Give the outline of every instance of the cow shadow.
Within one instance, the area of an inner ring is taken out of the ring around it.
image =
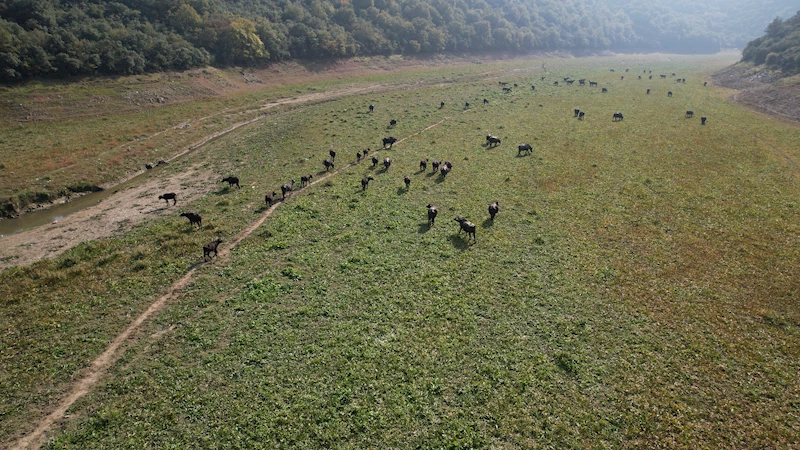
[[[432,227],[427,224],[429,223],[425,222],[422,222],[418,224],[418,233],[421,234],[427,233]]]
[[[429,172],[431,173],[427,173],[426,176],[427,177],[429,178],[434,176],[437,175],[438,172]]]
[[[470,248],[471,244],[470,245],[471,240],[468,238],[464,239],[461,235],[457,234],[453,235],[449,239],[454,248],[461,250],[466,250]]]
[[[407,193],[408,191],[409,190],[403,187],[399,187],[397,190],[397,195],[403,195]]]
[[[482,224],[481,223],[482,228],[487,229],[493,227],[494,223],[494,221],[490,219],[492,218],[488,218],[484,220]]]
[[[212,194],[219,196],[225,195],[230,193],[232,191],[231,190],[230,186],[226,186],[216,191],[212,192]]]

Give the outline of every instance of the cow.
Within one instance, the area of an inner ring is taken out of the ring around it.
[[[390,122],[389,126],[392,127],[396,126],[397,122],[395,119],[391,119]]]
[[[383,148],[387,148],[386,147],[388,143],[390,149],[392,148],[393,144],[397,142],[396,138],[392,136],[388,137],[386,137],[382,139],[383,144]]]
[[[616,112],[613,114],[613,118],[612,121],[622,121],[623,119],[623,114],[620,112]]]
[[[574,117],[580,116],[579,115],[580,113],[580,109],[576,108],[574,110]]]
[[[501,88],[503,89],[503,92],[508,93],[512,92],[512,88],[508,87]]]
[[[585,113],[584,111],[580,111],[579,116],[578,114],[578,119],[582,121],[583,120],[584,120]]]
[[[518,148],[518,156],[520,156],[524,153],[527,154],[531,154],[532,152],[532,147],[530,144],[526,143],[525,144],[519,145]]]
[[[685,118],[692,118],[694,113],[693,112],[692,110],[687,110],[685,114]]]
[[[369,112],[373,112],[374,110],[374,106],[375,105],[371,104],[369,106]]]
[[[668,97],[672,97],[673,94],[672,91],[668,91]]]
[[[598,82],[593,81],[589,81],[589,85],[590,87],[597,86],[598,86]]]
[[[486,139],[489,147],[493,147],[500,144],[501,142],[500,138],[491,135],[487,135]]]
[[[706,116],[701,116],[701,125],[705,125],[706,124],[707,118]]]
[[[605,88],[602,88],[601,92],[606,93],[608,92],[607,88],[603,87]]]
[[[649,95],[651,91],[652,90],[648,88],[646,92],[647,95]]]
[[[323,164],[325,168],[326,171],[329,171],[331,169],[335,168],[334,163],[334,162],[329,159],[325,159],[323,162]]]

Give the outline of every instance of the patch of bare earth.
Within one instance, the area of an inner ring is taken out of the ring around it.
[[[713,82],[720,86],[739,91],[733,95],[734,100],[758,111],[800,122],[800,76],[781,78],[780,74],[760,67],[754,67],[742,64],[736,64],[715,73],[712,77]]]
[[[98,239],[125,232],[135,225],[149,219],[165,216],[182,203],[188,202],[205,194],[215,183],[216,174],[208,170],[194,169],[157,180],[153,179],[118,192],[96,205],[71,214],[55,223],[2,237],[3,244],[0,248],[0,270],[15,266],[30,264],[44,258],[51,258],[57,256],[84,241]],[[166,192],[176,192],[179,205],[168,205],[157,197]]]

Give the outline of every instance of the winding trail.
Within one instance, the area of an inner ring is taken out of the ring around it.
[[[127,348],[123,344],[134,340],[141,327],[172,301],[196,278],[198,270],[211,262],[202,261],[194,265],[180,278],[171,285],[166,292],[153,303],[113,340],[109,345],[88,367],[82,377],[73,383],[68,395],[59,402],[58,406],[38,423],[35,429],[10,446],[13,450],[38,449],[45,443],[46,434],[56,423],[64,418],[68,409],[91,390],[102,378],[111,366],[119,360]],[[231,238],[227,245],[220,249],[218,259],[227,259],[230,255],[230,251],[243,240],[248,237],[266,221],[285,200],[280,200],[262,213],[260,217]],[[295,194],[305,190],[359,164],[358,162],[352,162],[325,175],[289,196],[286,201],[291,200]],[[213,134],[196,144],[196,148],[213,139],[248,124],[260,120],[263,116],[236,124],[221,132]],[[398,140],[394,145],[397,145],[413,137],[421,134],[444,123],[450,117],[446,116],[443,119],[417,132]],[[465,109],[462,114],[471,111]]]

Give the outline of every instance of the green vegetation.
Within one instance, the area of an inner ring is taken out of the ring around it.
[[[343,1],[321,0],[288,1],[256,0],[239,1],[221,0],[120,0],[114,1],[10,0],[0,3],[0,80],[19,80],[34,77],[62,77],[81,74],[132,74],[206,66],[245,65],[296,58],[485,51],[522,52],[564,50],[577,52],[618,51],[655,51],[685,53],[715,53],[723,46],[740,46],[752,38],[769,20],[795,6],[792,0],[765,3],[752,0],[694,2],[687,0],[660,0],[648,2],[625,0],[539,0],[535,2],[467,0],[422,2],[418,0],[365,0]]]
[[[329,147],[336,149],[339,174],[294,194],[229,255],[201,267],[192,283],[140,333],[103,381],[72,409],[47,448],[513,448],[788,448],[800,440],[796,419],[800,405],[800,336],[797,160],[799,129],[744,110],[701,82],[713,68],[697,58],[548,60],[547,80],[540,81],[542,60],[483,64],[484,80],[464,76],[465,69],[441,69],[417,74],[424,79],[438,74],[442,83],[332,100],[278,112],[268,121],[230,133],[167,168],[176,171],[200,164],[242,179],[242,190],[220,187],[187,207],[202,214],[207,228],[196,232],[178,215],[145,223],[120,238],[86,243],[56,259],[0,273],[0,443],[29,428],[111,339],[201,257],[200,244],[237,233],[264,211],[263,194],[302,174],[320,172]],[[377,145],[392,117],[399,121],[390,134],[408,139],[383,152],[395,160],[387,173],[366,163],[342,169],[359,148]],[[454,168],[446,180],[416,171],[421,157],[453,161]],[[457,236],[456,214],[478,225],[476,245]],[[566,76],[596,80],[610,92],[584,86],[552,86]],[[635,79],[645,69],[686,77],[687,81]],[[433,201],[440,209],[438,222],[428,230],[425,205]],[[502,138],[503,144],[490,150],[481,145],[489,132]],[[531,142],[534,155],[516,158],[516,144]],[[500,214],[492,223],[485,208],[498,199]],[[368,173],[376,177],[364,193],[358,181]],[[496,81],[521,85],[504,94]],[[587,112],[584,122],[571,116],[576,106]],[[624,121],[611,122],[613,111],[624,111]],[[409,191],[402,185],[404,173],[413,177]],[[381,81],[398,82],[393,73]]]
[[[748,43],[743,52],[742,61],[749,62],[757,66],[764,65],[770,69],[779,70],[786,75],[792,75],[800,73],[800,11],[785,22],[778,17],[767,27],[765,35]]]

